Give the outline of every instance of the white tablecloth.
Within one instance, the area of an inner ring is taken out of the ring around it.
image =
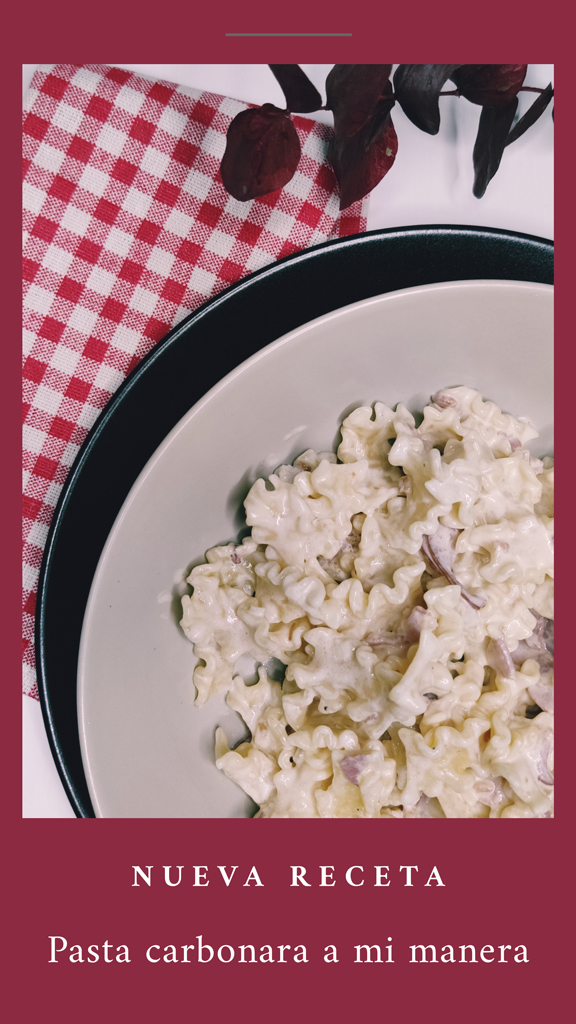
[[[434,138],[416,129],[396,106],[392,114],[399,140],[398,156],[390,173],[371,194],[367,229],[434,223],[476,225],[514,230],[549,238],[553,238],[553,126],[549,111],[517,142],[505,151],[500,169],[480,201],[472,196],[472,153],[480,109],[463,99],[444,97],[441,102],[442,123],[439,135]],[[71,817],[75,816],[64,791],[51,756],[38,702],[23,696],[23,816],[28,817]],[[230,65],[115,64],[128,70],[256,103],[271,102],[283,106],[281,90],[266,65]],[[543,87],[553,80],[553,65],[530,65],[525,85]],[[323,95],[323,84],[331,65],[302,65]],[[23,90],[28,89],[36,64],[24,64],[23,69]],[[534,93],[520,94],[520,114],[534,101]],[[319,112],[313,116],[331,123],[331,114]]]

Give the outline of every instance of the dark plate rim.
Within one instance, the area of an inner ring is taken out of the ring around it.
[[[48,624],[52,582],[59,572],[67,574],[60,549],[69,525],[67,516],[71,504],[92,468],[91,463],[96,451],[105,450],[113,420],[127,402],[139,399],[139,394],[182,340],[223,311],[234,317],[234,307],[247,293],[257,301],[262,289],[270,288],[279,301],[291,278],[297,279],[303,269],[332,269],[330,263],[347,261],[351,254],[369,257],[389,249],[394,258],[394,248],[416,242],[422,250],[422,266],[399,275],[395,266],[387,288],[386,269],[376,288],[356,282],[369,290],[361,298],[424,284],[455,280],[487,279],[512,279],[552,284],[553,244],[550,240],[519,232],[465,225],[440,224],[381,229],[326,242],[284,258],[249,275],[206,302],[167,333],[140,362],[122,383],[100,414],[83,443],[69,472],[52,517],[39,575],[35,627],[36,668],[40,701],[50,746],[61,780],[77,817],[94,817],[82,764],[70,746],[70,730],[73,717],[77,732],[75,675],[67,680],[69,710],[65,722],[57,706],[62,686],[62,676],[55,668],[59,643],[70,642],[67,626]],[[501,257],[514,251],[512,261],[517,258],[521,276],[500,275],[498,263],[491,262],[488,273],[479,260],[476,268],[474,250],[483,238]],[[223,377],[253,353],[236,349],[228,352],[218,379]],[[475,272],[457,273],[455,249],[473,249],[469,255]],[[334,297],[318,316],[358,300],[338,301],[336,288]],[[140,469],[127,485],[121,501],[111,501],[115,518]],[[273,337],[280,337],[313,318],[307,315],[304,320],[278,331]],[[81,625],[73,631],[72,644],[79,645]],[[440,249],[441,263],[437,251],[426,253],[427,242]],[[354,267],[346,263],[346,274],[354,273]],[[204,389],[203,394],[217,381],[211,381]],[[189,407],[202,397],[197,393]],[[91,583],[95,567],[90,572]]]

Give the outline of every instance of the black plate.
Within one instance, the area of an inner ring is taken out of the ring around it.
[[[454,280],[493,279],[553,283],[553,247],[550,241],[522,234],[462,226],[427,226],[372,232],[320,245],[271,265],[236,284],[201,307],[162,339],[119,388],[87,437],[68,476],[53,517],[40,573],[36,625],[36,658],[41,702],[49,740],[63,784],[78,817],[94,817],[82,764],[77,717],[77,659],[86,602],[101,551],[122,504],[139,473],[169,431],[202,395],[243,360],[282,335],[332,310],[378,294],[414,286]]]

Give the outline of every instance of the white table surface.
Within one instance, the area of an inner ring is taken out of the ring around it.
[[[400,143],[395,166],[371,194],[367,229],[434,223],[466,224],[515,230],[548,238],[553,238],[553,125],[549,109],[527,133],[505,152],[500,169],[480,201],[472,196],[472,153],[480,109],[463,99],[447,97],[441,101],[442,124],[438,136],[432,137],[416,129],[396,106],[392,115]],[[38,702],[23,695],[23,817],[75,817],[51,756]],[[132,71],[256,103],[272,102],[283,106],[281,90],[266,65],[119,64],[103,61]],[[553,78],[553,66],[549,64],[530,64],[525,84],[544,88]],[[302,65],[323,96],[323,84],[331,65]],[[37,64],[23,64],[23,93],[27,90]],[[534,93],[520,94],[520,114],[534,101]],[[312,115],[331,124],[331,115],[325,111]]]

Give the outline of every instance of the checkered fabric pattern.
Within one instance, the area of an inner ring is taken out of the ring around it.
[[[294,118],[303,153],[297,172],[284,189],[257,200],[241,204],[227,194],[218,175],[227,129],[234,116],[248,105],[232,99],[148,79],[111,66],[61,64],[41,67],[34,76],[24,109],[24,352],[23,375],[24,415],[23,446],[23,690],[36,697],[33,637],[36,589],[43,549],[53,511],[68,472],[91,426],[127,374],[166,332],[206,300],[245,275],[281,257],[330,238],[366,230],[366,204],[356,204],[339,217],[336,179],[325,158],[331,129],[310,119]]]

